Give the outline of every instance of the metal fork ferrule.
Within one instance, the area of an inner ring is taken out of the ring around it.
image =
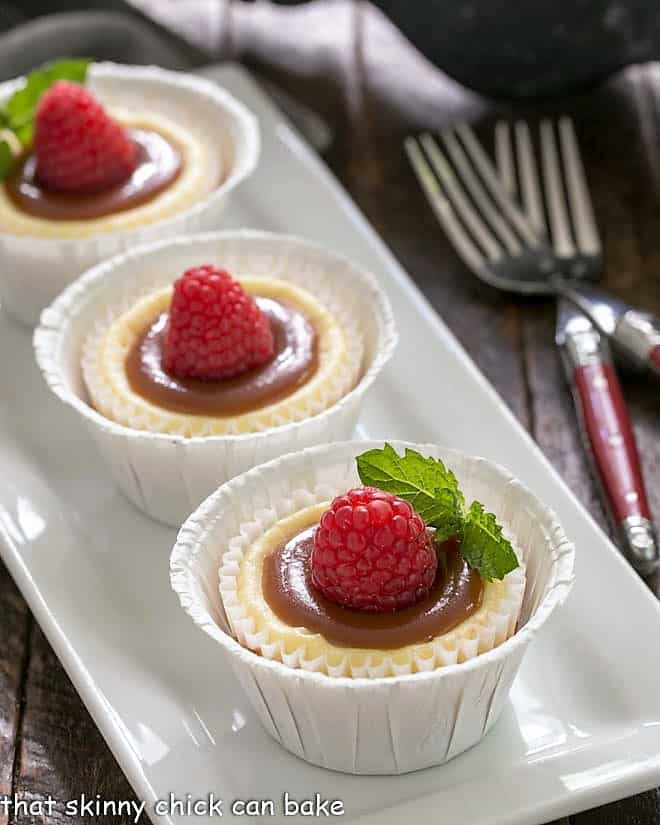
[[[561,352],[565,365],[572,372],[575,368],[610,361],[610,354],[599,332],[595,328],[578,332],[567,333],[561,344]]]
[[[652,350],[660,344],[660,330],[654,323],[652,317],[647,314],[630,308],[619,320],[616,326],[614,337],[615,342],[630,354],[639,359],[642,363],[646,362]]]

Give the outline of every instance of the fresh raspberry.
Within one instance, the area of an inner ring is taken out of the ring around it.
[[[437,566],[437,556],[422,519],[405,500],[373,487],[355,488],[334,499],[330,507],[323,515],[315,533],[311,561],[312,583],[325,597],[346,607],[375,612],[388,612],[411,605],[427,595],[434,582]]]
[[[232,377],[264,363],[274,354],[274,342],[269,320],[260,310],[255,301],[229,273],[212,265],[206,265],[188,269],[175,283],[163,347],[163,366],[168,373],[181,377],[192,377],[209,380],[218,380]]]
[[[44,187],[56,191],[86,194],[98,193],[128,179],[136,166],[136,148],[121,125],[109,117],[100,103],[81,85],[65,81],[57,81],[40,97],[35,116],[34,151],[37,159],[36,172],[37,178]]]

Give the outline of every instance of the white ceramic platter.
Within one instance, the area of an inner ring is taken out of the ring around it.
[[[48,393],[33,363],[30,335],[3,316],[0,320],[0,518],[2,556],[139,797],[150,805],[173,792],[180,798],[205,799],[210,792],[225,800],[225,821],[233,820],[227,809],[233,799],[273,798],[277,814],[262,821],[280,822],[282,793],[301,800],[316,794],[344,801],[343,822],[412,823],[536,824],[660,785],[660,659],[654,654],[660,633],[660,608],[543,457],[322,164],[285,123],[242,69],[227,67],[215,77],[260,116],[264,146],[261,166],[233,203],[226,224],[280,230],[313,238],[354,258],[379,276],[393,303],[402,338],[398,353],[370,397],[360,426],[364,435],[443,443],[502,462],[558,513],[577,550],[577,584],[567,604],[552,620],[528,654],[502,719],[480,745],[443,767],[395,778],[351,777],[314,768],[286,753],[264,733],[213,641],[197,630],[180,608],[169,586],[168,563],[175,532],[148,521],[120,496],[76,418]],[[444,381],[424,381],[422,395],[418,376],[441,375]],[[174,816],[174,822],[205,821]]]

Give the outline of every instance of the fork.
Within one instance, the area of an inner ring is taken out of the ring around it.
[[[648,574],[658,565],[658,544],[653,525],[634,435],[617,375],[613,365],[607,339],[569,299],[562,296],[558,300],[555,340],[560,351],[567,381],[571,389],[588,453],[608,506],[608,511],[626,555],[639,572]],[[520,198],[525,214],[535,231],[551,239],[554,251],[568,273],[575,277],[584,266],[602,267],[601,246],[573,124],[570,118],[562,117],[556,124],[544,118],[539,126],[540,177],[530,128],[525,121],[515,123],[513,141],[509,122],[499,121],[495,127],[495,153],[500,179],[511,196]]]
[[[405,147],[411,163],[435,213],[460,256],[481,279],[496,287],[526,294],[564,295],[583,311],[629,363],[660,378],[660,320],[651,313],[636,309],[590,284],[602,273],[602,250],[595,223],[572,123],[568,117],[560,120],[560,153],[556,144],[544,156],[544,161],[558,169],[561,160],[567,172],[567,193],[574,221],[569,221],[560,186],[548,190],[548,204],[556,204],[560,217],[557,222],[554,249],[548,245],[547,240],[522,212],[507,191],[490,159],[468,125],[464,123],[441,133],[444,153],[431,135],[423,134],[418,141],[412,137],[406,138]],[[508,175],[515,168],[511,165],[503,169]]]
[[[545,120],[541,133],[544,191],[540,182],[528,126],[516,124],[515,154],[507,124],[497,124],[496,139],[497,171],[469,127],[464,124],[441,133],[444,153],[431,135],[407,139],[405,147],[424,192],[457,252],[478,276],[492,285],[518,292],[564,295],[573,301],[560,300],[557,337],[577,407],[583,439],[599,479],[608,513],[616,528],[624,554],[641,574],[648,574],[660,564],[658,545],[651,519],[633,432],[615,371],[612,366],[604,337],[585,314],[573,307],[580,303],[597,310],[610,302],[583,281],[600,273],[601,248],[572,124],[566,118],[561,128],[561,155],[558,150],[551,122]],[[567,161],[569,185],[563,187],[558,158]],[[519,180],[522,210],[515,199]],[[542,194],[546,194],[547,228]]]

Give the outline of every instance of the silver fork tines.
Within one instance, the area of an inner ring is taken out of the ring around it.
[[[456,126],[456,132],[461,138],[466,149],[474,165],[480,173],[503,214],[510,220],[527,244],[532,245],[538,242],[538,238],[531,227],[529,223],[507,194],[492,163],[470,127],[465,122]]]
[[[428,134],[423,134],[420,140],[433,169],[440,181],[448,198],[484,251],[491,261],[495,261],[501,256],[502,248],[470,202],[466,192],[454,173],[452,168],[433,137]]]
[[[545,232],[545,219],[543,209],[543,200],[538,177],[536,163],[534,156],[532,142],[527,122],[519,121],[515,127],[515,133],[520,169],[521,186],[522,190],[521,197],[525,211],[536,230],[541,233]]]
[[[481,271],[485,262],[484,255],[467,234],[456,217],[451,204],[443,192],[419,144],[416,139],[410,137],[405,140],[405,148],[411,164],[422,188],[436,216],[459,254],[463,259],[468,267],[477,272]]]
[[[553,125],[548,119],[541,121],[540,128],[541,159],[545,188],[549,227],[555,253],[560,257],[568,257],[574,255],[576,251],[570,227],[569,217],[566,207],[563,191],[557,146],[554,135]]]
[[[566,181],[578,246],[583,254],[599,255],[601,251],[601,245],[582,162],[572,121],[569,117],[563,116],[559,121],[559,132],[566,173]]]
[[[524,249],[539,246],[539,237],[514,203],[499,179],[492,164],[479,145],[468,125],[461,125],[455,130],[443,130],[442,137],[445,152],[430,134],[421,135],[419,141],[412,137],[406,139],[405,148],[412,166],[431,206],[453,244],[468,266],[483,274],[505,257],[518,256]]]
[[[517,184],[511,130],[505,121],[498,122],[495,129],[496,155],[499,173],[511,195],[516,197],[519,191],[525,214],[535,230],[546,234],[551,241],[555,253],[559,258],[566,259],[581,256],[588,258],[600,256],[601,245],[572,120],[564,115],[556,124],[545,118],[539,125],[539,150],[542,185],[529,128],[524,121],[516,122],[514,132],[519,188]]]
[[[520,252],[521,244],[498,212],[480,180],[473,170],[470,163],[455,134],[449,128],[440,133],[448,154],[461,177],[475,204],[486,219],[510,254],[516,254]],[[430,142],[429,148],[435,148],[435,142],[426,134],[421,140]]]

